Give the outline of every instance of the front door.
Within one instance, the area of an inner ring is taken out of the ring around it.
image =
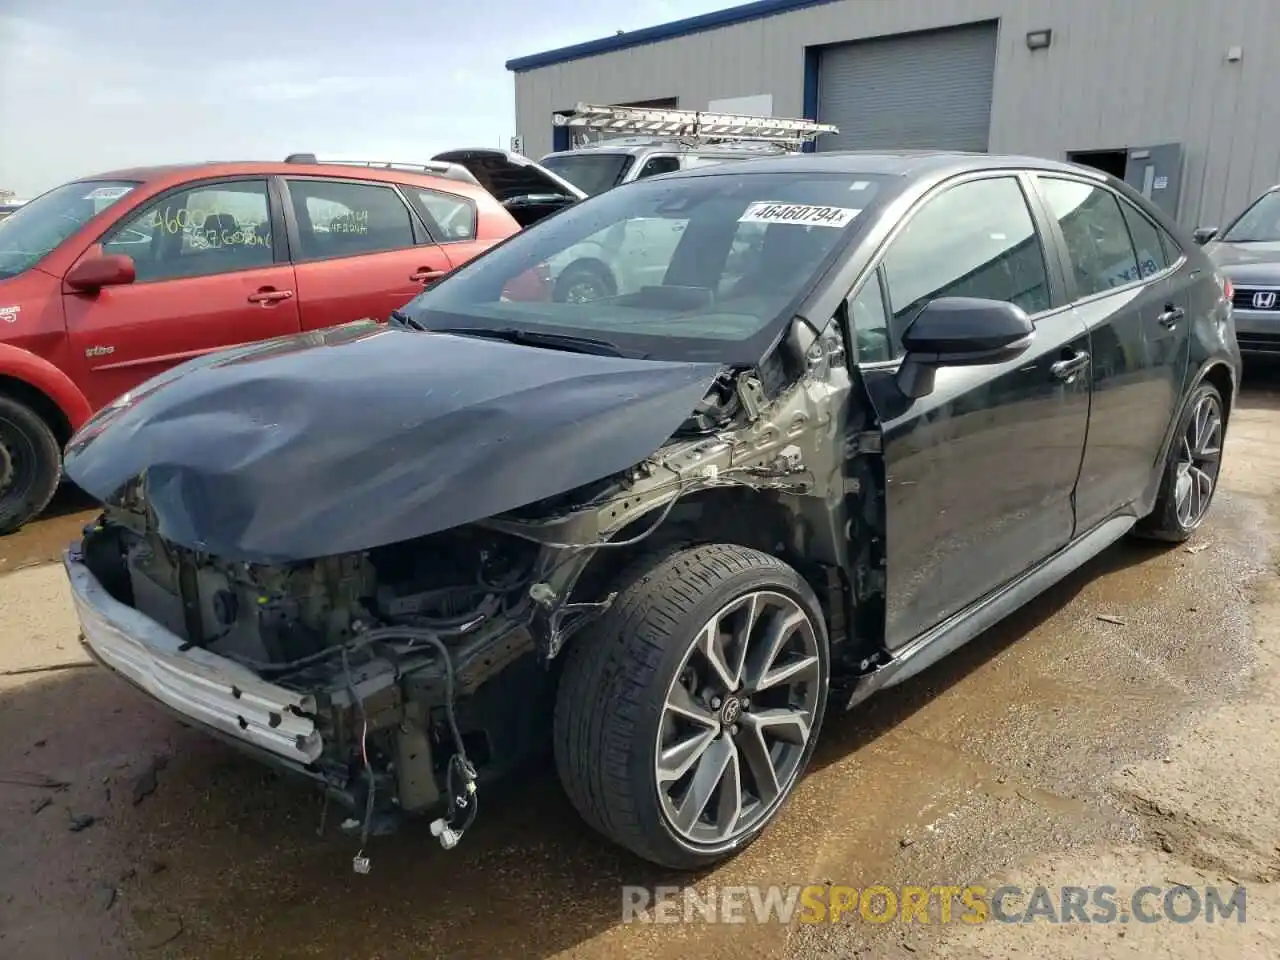
[[[886,642],[891,649],[900,647],[1017,577],[1071,541],[1075,525],[1072,500],[1089,422],[1088,337],[1076,314],[1063,302],[1060,273],[1046,254],[1019,176],[1001,174],[948,186],[925,202],[887,248],[878,271],[866,280],[850,302],[851,330],[865,386],[881,422],[886,489],[887,551]],[[1030,348],[1017,359],[994,366],[939,369],[934,392],[918,400],[907,399],[895,383],[902,331],[924,304],[943,296],[973,296],[1013,302],[1028,311],[1037,329]]]
[[[1172,218],[1176,218],[1178,214],[1183,157],[1182,145],[1178,143],[1168,143],[1146,147],[1132,147],[1128,150],[1125,171],[1123,179]]]
[[[299,316],[293,270],[285,255],[277,212],[274,218],[266,179],[243,179],[207,182],[168,193],[111,228],[89,253],[126,254],[134,260],[137,279],[131,284],[104,288],[94,295],[64,289],[63,299],[69,339],[91,404],[101,406],[145,380],[185,360],[226,347],[298,332]]]
[[[1100,184],[1066,176],[1039,175],[1034,179],[1060,232],[1068,268],[1068,282],[1077,315],[1089,331],[1092,360],[1093,404],[1088,441],[1077,496],[1078,532],[1083,533],[1143,496],[1159,463],[1166,432],[1178,406],[1188,365],[1192,319],[1188,312],[1188,293],[1196,273],[1182,258],[1175,241],[1127,200]]]
[[[303,329],[312,330],[364,319],[384,321],[453,267],[441,246],[429,241],[396,188],[389,184],[318,178],[290,178],[285,181],[295,233],[291,239]]]

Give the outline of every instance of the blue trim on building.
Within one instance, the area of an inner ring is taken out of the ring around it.
[[[521,72],[593,56],[739,24],[776,15],[832,3],[838,0],[758,0],[752,3],[604,38],[510,60],[504,65],[509,71]]]
[[[818,121],[819,95],[819,74],[822,46],[807,46],[804,53],[803,94],[803,107],[802,118]],[[802,151],[808,153],[816,152],[816,143],[811,140],[802,144]]]

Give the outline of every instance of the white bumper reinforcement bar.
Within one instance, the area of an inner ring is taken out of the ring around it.
[[[183,640],[156,622],[110,596],[73,547],[64,552],[63,559],[82,632],[82,642],[98,660],[181,715],[296,764],[310,764],[320,757],[324,745],[312,719],[316,706],[313,698],[266,682],[244,666],[198,647],[183,650]]]

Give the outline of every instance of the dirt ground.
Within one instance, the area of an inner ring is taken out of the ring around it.
[[[318,838],[320,803],[312,794],[177,723],[97,667],[84,665],[60,568],[50,562],[88,517],[83,500],[64,495],[49,517],[0,544],[0,955],[29,958],[265,958],[554,957],[619,960],[631,957],[915,958],[1272,958],[1280,955],[1280,597],[1272,551],[1280,525],[1280,375],[1255,375],[1233,418],[1224,475],[1212,516],[1192,544],[1172,549],[1120,544],[1030,606],[915,680],[827,722],[815,763],[779,822],[742,856],[695,881],[700,888],[761,884],[1111,886],[1247,886],[1247,922],[934,925],[622,924],[621,885],[680,883],[601,843],[576,820],[549,771],[529,785],[482,792],[479,821],[456,850],[441,851],[422,823],[372,845],[370,875],[352,873],[354,844],[332,830]]]

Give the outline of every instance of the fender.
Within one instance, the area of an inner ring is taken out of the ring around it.
[[[1171,447],[1175,441],[1177,428],[1182,419],[1195,388],[1205,381],[1210,371],[1219,366],[1226,370],[1231,382],[1231,396],[1223,398],[1227,405],[1228,419],[1230,411],[1234,409],[1239,386],[1236,371],[1228,361],[1221,356],[1212,356],[1204,361],[1189,381],[1190,385],[1169,423],[1161,448],[1159,458],[1153,466],[1153,475],[1143,501],[1147,508],[1153,507]],[[1224,442],[1227,426],[1225,422],[1223,428]]]
[[[50,363],[29,351],[8,344],[0,343],[0,376],[9,376],[21,381],[44,394],[56,405],[68,422],[74,432],[93,414],[92,406],[80,390],[66,374]]]

